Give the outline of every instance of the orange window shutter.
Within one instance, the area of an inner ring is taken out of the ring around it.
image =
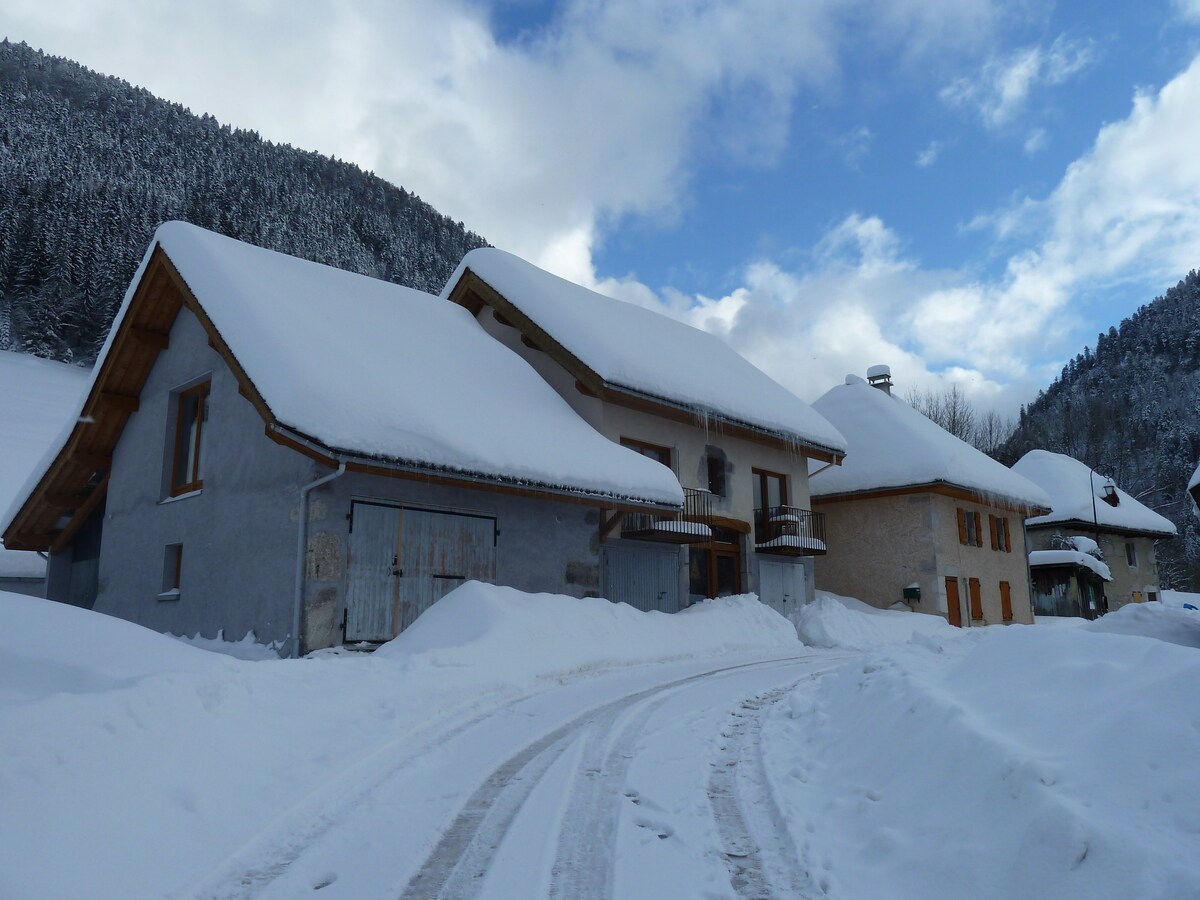
[[[957,508],[957,517],[959,536],[960,544],[967,544],[966,513],[962,508]]]
[[[975,532],[975,544],[978,548],[982,546],[982,531],[981,526],[982,524],[980,512],[974,512]]]
[[[979,580],[975,578],[969,578],[970,613],[973,620],[983,620],[983,614]]]
[[[997,520],[995,516],[989,515],[989,528],[991,548],[994,551],[998,550]]]
[[[1005,581],[1000,581],[1000,589],[1002,613],[1002,618],[1006,621],[1011,621],[1013,617],[1010,588],[1009,582]]]
[[[1011,553],[1012,549],[1011,536],[1009,526],[1009,522],[1007,518],[1002,520],[1003,528],[1005,551]]]

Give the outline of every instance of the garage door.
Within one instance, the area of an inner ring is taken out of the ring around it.
[[[447,593],[467,580],[495,581],[496,522],[494,517],[356,502],[352,504],[349,547],[346,623],[346,641],[387,641],[413,623],[419,615]]]
[[[802,564],[759,559],[759,596],[760,600],[782,614],[790,618],[805,599],[805,570]]]
[[[674,546],[641,545],[630,542],[606,544],[603,549],[601,590],[604,596],[614,602],[623,602],[643,611],[655,610],[673,613],[681,609],[680,572],[680,551]]]

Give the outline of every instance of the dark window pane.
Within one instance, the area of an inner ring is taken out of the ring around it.
[[[715,596],[721,597],[728,596],[738,593],[739,585],[737,558],[732,556],[724,555],[718,555],[716,559],[716,568],[717,588]]]
[[[689,593],[693,601],[707,598],[713,596],[710,589],[709,567],[710,563],[710,551],[693,548],[689,550]]]

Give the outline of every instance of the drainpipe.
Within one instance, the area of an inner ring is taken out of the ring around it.
[[[300,491],[294,598],[292,622],[291,649],[290,658],[300,658],[300,631],[304,575],[305,545],[308,517],[308,495],[314,489],[334,480],[345,473],[346,465],[342,460],[336,470],[301,487]]]

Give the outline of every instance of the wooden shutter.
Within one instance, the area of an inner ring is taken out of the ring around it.
[[[1013,615],[1009,582],[1005,581],[1000,581],[1000,588],[1002,616],[1004,621],[1012,621]]]
[[[1009,526],[1009,522],[1007,518],[1003,518],[1002,523],[1003,527],[1004,543],[1005,552],[1012,552],[1011,536]]]
[[[998,550],[997,520],[995,516],[989,514],[989,528],[991,548],[994,551]]]
[[[961,508],[957,508],[957,518],[960,544],[967,544],[966,515],[966,511]]]
[[[983,614],[979,580],[975,578],[969,578],[969,587],[970,613],[972,620],[983,620]]]
[[[978,512],[974,512],[975,532],[975,545],[978,547],[982,547],[982,526],[981,514]]]
[[[956,577],[945,577],[945,583],[947,598],[948,623],[955,627],[961,627],[961,614],[958,581]]]

